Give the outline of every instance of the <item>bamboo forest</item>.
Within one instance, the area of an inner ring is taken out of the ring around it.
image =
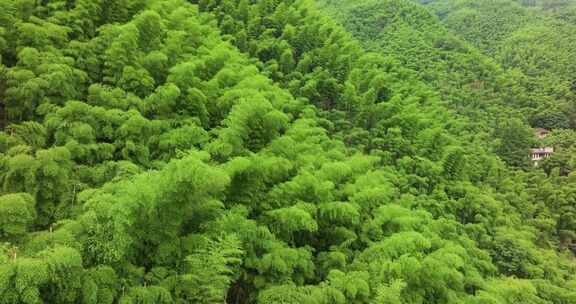
[[[576,304],[576,0],[0,0],[0,304]]]

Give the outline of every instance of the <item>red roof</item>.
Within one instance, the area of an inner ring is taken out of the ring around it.
[[[545,134],[550,133],[550,131],[544,128],[534,128],[535,133],[541,134]]]

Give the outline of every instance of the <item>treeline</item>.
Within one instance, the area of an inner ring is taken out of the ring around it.
[[[53,1],[1,0],[0,5],[0,97],[7,124],[0,139],[0,303],[478,303],[571,303],[576,301],[576,270],[568,246],[576,236],[575,189],[572,175],[554,183],[540,175],[511,170],[475,138],[479,128],[451,111],[434,86],[423,83],[419,74],[393,56],[367,51],[344,29],[318,11],[311,1],[201,1],[165,0],[143,1]],[[517,137],[514,129],[501,136]]]

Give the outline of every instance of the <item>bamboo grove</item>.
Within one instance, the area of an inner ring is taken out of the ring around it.
[[[576,303],[576,264],[569,246],[576,237],[576,176],[549,161],[544,168],[532,169],[520,154],[533,139],[524,112],[506,99],[518,92],[534,97],[524,84],[489,88],[475,95],[455,88],[476,73],[463,63],[450,72],[446,62],[437,61],[424,78],[421,62],[432,59],[402,50],[406,36],[371,36],[367,29],[360,34],[338,21],[346,4],[295,0],[68,0],[64,1],[0,0],[0,303],[166,304],[171,303],[346,304],[458,303],[481,304],[511,303],[558,304]],[[480,50],[461,42],[489,68],[502,73],[498,85],[505,86],[507,72]],[[494,128],[495,114],[504,111],[511,118]],[[443,26],[434,25],[438,34],[452,37]],[[484,98],[492,98],[490,107],[476,107]],[[567,130],[550,139],[573,138]],[[444,86],[442,73],[454,81]]]

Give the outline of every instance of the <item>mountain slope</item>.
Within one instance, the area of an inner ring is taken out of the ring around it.
[[[574,229],[572,182],[557,190],[543,180],[541,188],[530,188],[532,175],[508,170],[494,155],[468,142],[474,133],[466,131],[466,121],[453,115],[432,88],[420,81],[417,74],[392,58],[366,51],[342,28],[316,10],[310,1],[200,1],[192,4],[182,0],[40,2],[1,0],[0,32],[7,42],[0,50],[3,59],[1,79],[9,125],[0,135],[0,303],[515,303],[570,303],[576,299],[573,289],[576,273],[569,252],[559,246],[574,236],[561,234]],[[547,202],[562,195],[566,197],[551,207]],[[554,208],[566,208],[561,218]]]
[[[446,30],[435,16],[431,14],[423,7],[410,1],[365,1],[360,3],[351,1],[322,1],[323,8],[341,21],[346,28],[359,37],[366,47],[395,58],[405,66],[417,71],[420,79],[435,88],[447,102],[449,107],[468,119],[467,127],[474,127],[476,134],[483,132],[489,136],[483,137],[484,144],[499,150],[499,143],[491,143],[496,129],[505,128],[504,124],[513,116],[522,120],[532,116],[539,101],[528,94],[522,83],[523,74],[507,70]],[[501,154],[509,163],[522,164],[522,159],[509,158]],[[513,155],[520,155],[529,147],[520,145]]]
[[[523,85],[537,103],[536,109],[530,119],[531,125],[557,129],[574,128],[576,91],[573,77],[576,67],[573,49],[575,44],[576,27],[559,16],[544,10],[522,6],[514,1],[439,1],[428,2],[428,7],[436,13],[449,30],[482,50],[506,69],[516,69],[522,72],[525,80]],[[551,3],[543,2],[540,6],[545,7],[550,5],[550,12],[554,11]]]

